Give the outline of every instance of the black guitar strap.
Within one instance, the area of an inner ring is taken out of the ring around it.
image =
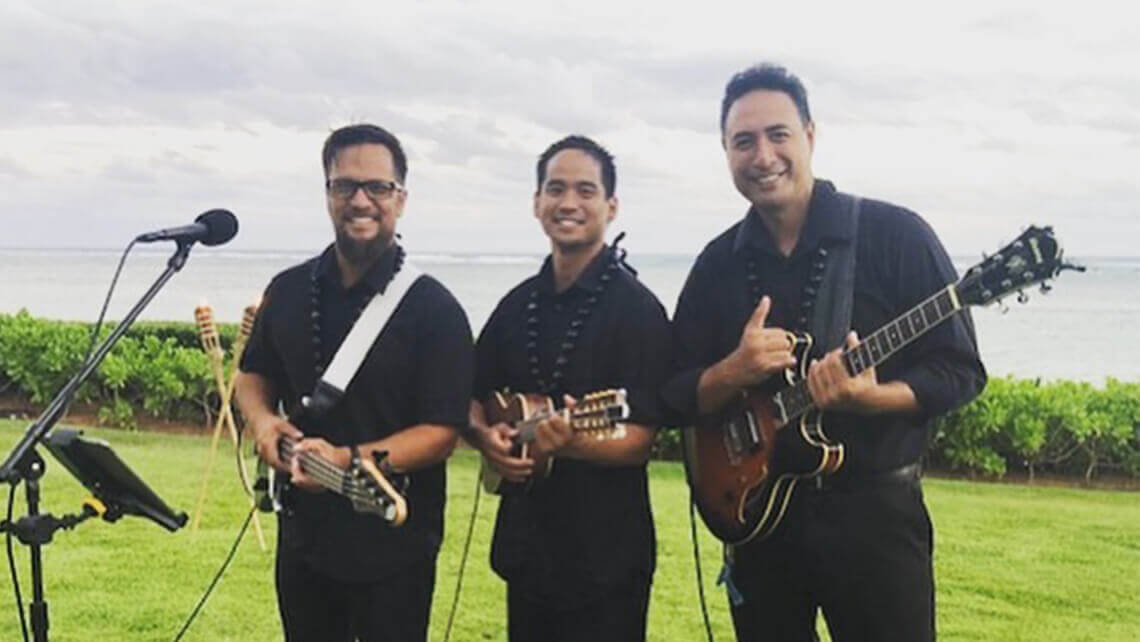
[[[855,273],[855,258],[860,200],[858,196],[840,192],[836,195],[847,205],[842,210],[845,224],[849,230],[850,241],[833,242],[826,246],[825,266],[822,279],[813,309],[813,315],[808,330],[816,340],[821,354],[843,345],[847,334],[851,328]]]

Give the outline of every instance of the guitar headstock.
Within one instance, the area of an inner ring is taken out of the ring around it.
[[[401,526],[407,518],[407,503],[402,493],[396,486],[406,486],[406,479],[392,480],[382,472],[380,463],[386,458],[385,453],[376,452],[371,457],[366,455],[353,460],[346,472],[346,476],[354,486],[347,494],[357,512],[375,514],[381,517],[391,525],[395,527]]]
[[[624,437],[626,433],[623,421],[629,417],[629,410],[625,389],[610,389],[587,394],[570,411],[569,421],[573,431],[590,433],[598,439],[612,439]]]
[[[988,305],[1014,292],[1019,292],[1019,300],[1024,301],[1026,297],[1022,290],[1039,282],[1044,293],[1052,287],[1047,283],[1065,269],[1084,271],[1084,267],[1066,263],[1062,259],[1062,250],[1053,233],[1051,226],[1040,227],[1030,226],[1013,241],[994,254],[969,269],[956,286],[959,301],[966,305]]]

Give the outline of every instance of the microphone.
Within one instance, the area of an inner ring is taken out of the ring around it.
[[[164,229],[140,235],[134,240],[138,242],[150,242],[172,240],[187,244],[201,241],[204,245],[211,246],[223,244],[232,239],[238,231],[238,222],[235,216],[227,210],[221,209],[213,209],[198,216],[193,224],[179,227]]]

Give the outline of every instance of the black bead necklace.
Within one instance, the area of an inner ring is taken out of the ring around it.
[[[798,329],[808,331],[811,319],[811,314],[815,304],[817,295],[823,280],[823,276],[827,263],[828,250],[820,245],[816,253],[816,257],[812,264],[801,298],[801,312],[798,322]],[[746,262],[746,275],[752,300],[752,309],[756,307],[762,297],[757,263],[755,257],[749,257]]]
[[[617,270],[624,264],[625,251],[616,249],[616,239],[608,262],[599,278],[599,282],[576,311],[568,326],[565,337],[561,343],[549,377],[543,377],[541,373],[539,351],[539,291],[536,287],[530,294],[530,300],[526,307],[527,315],[526,324],[528,364],[530,373],[542,394],[549,395],[559,391],[564,384],[565,370],[580,337],[584,326],[610,282],[615,278]]]
[[[322,375],[333,355],[323,353],[321,336],[322,324],[320,305],[321,290],[319,272],[320,263],[319,259],[313,266],[310,276],[310,287],[311,303],[310,312],[314,371],[318,380]],[[403,248],[397,244],[394,249],[395,255],[393,270],[381,287],[377,289],[367,281],[363,281],[358,297],[357,303],[348,328],[354,326],[366,307],[378,291],[384,291],[402,267],[405,255]]]

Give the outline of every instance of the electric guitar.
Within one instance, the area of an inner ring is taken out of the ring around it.
[[[765,388],[749,388],[725,408],[683,431],[686,471],[700,515],[712,533],[730,545],[768,537],[779,525],[799,480],[835,473],[844,463],[844,445],[828,439],[806,384],[812,336],[788,333],[797,365],[785,371],[777,393]],[[1030,227],[1002,250],[969,269],[958,282],[945,287],[841,354],[847,371],[853,376],[877,365],[953,315],[973,305],[988,305],[1017,290],[1019,303],[1028,299],[1021,289],[1040,282],[1043,293],[1051,288],[1046,282],[1065,269],[1085,270],[1062,261],[1062,251],[1050,227]]]
[[[508,495],[530,491],[551,473],[554,458],[533,453],[531,447],[538,424],[560,413],[573,431],[590,433],[598,439],[610,439],[623,438],[626,433],[622,421],[628,418],[629,412],[624,389],[597,391],[586,395],[572,408],[555,411],[552,400],[545,396],[532,394],[508,394],[496,392],[482,405],[488,425],[506,423],[519,430],[513,441],[511,456],[534,459],[534,472],[525,482],[513,482],[503,479],[484,456],[482,463],[481,475],[485,490],[493,494]]]
[[[378,515],[394,527],[402,526],[407,517],[408,509],[406,499],[396,487],[381,470],[386,454],[381,452],[364,455],[352,462],[347,469],[343,469],[323,457],[308,451],[296,453],[296,440],[283,435],[278,442],[278,457],[283,463],[290,464],[298,456],[302,471],[326,489],[349,499],[355,512]],[[254,486],[257,507],[264,512],[290,512],[288,497],[293,488],[286,473],[281,473],[259,459],[258,468],[258,478]]]
[[[391,481],[382,470],[386,467],[384,452],[363,453],[352,461],[346,470],[317,454],[309,451],[296,453],[296,439],[282,435],[277,442],[277,454],[280,461],[291,466],[295,457],[299,457],[299,463],[302,471],[326,489],[349,499],[355,512],[376,514],[393,526],[400,526],[406,520],[408,509],[406,500],[400,489],[407,488],[406,476]],[[254,486],[256,504],[261,511],[291,514],[290,495],[293,488],[288,474],[281,473],[259,458],[257,470],[258,476]],[[289,416],[288,421],[306,433],[314,433],[313,426],[334,402],[325,395],[317,394],[313,397],[303,397],[300,404]]]

